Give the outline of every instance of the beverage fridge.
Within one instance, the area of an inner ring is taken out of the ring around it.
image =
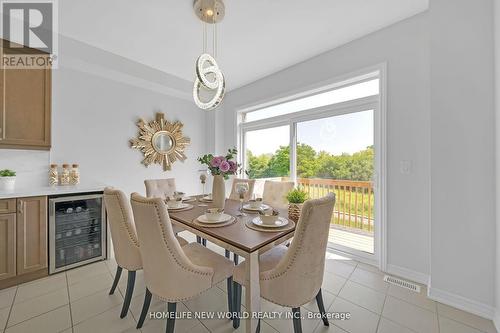
[[[49,273],[51,274],[93,262],[106,259],[106,222],[105,211],[102,193],[94,193],[80,195],[58,196],[49,197]]]

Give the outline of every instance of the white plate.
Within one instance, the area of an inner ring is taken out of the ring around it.
[[[223,223],[228,221],[232,219],[233,217],[230,215],[223,213],[219,219],[218,220],[210,221],[208,220],[204,214],[199,216],[197,219],[200,223],[212,224]]]
[[[206,196],[200,199],[203,201],[210,202],[214,201],[213,200],[211,196]]]
[[[269,228],[278,228],[286,226],[289,222],[288,219],[282,217],[278,217],[274,224],[264,224],[260,218],[261,217],[257,217],[253,219],[252,218],[252,223],[260,227]]]
[[[195,198],[191,197],[185,197],[181,200],[184,202],[191,202],[196,200]]]
[[[190,206],[190,205],[185,203],[181,203],[179,206],[174,208],[175,207],[169,207],[167,203],[168,210],[175,210],[184,209]]]
[[[272,208],[270,206],[265,204],[261,204],[260,208],[253,208],[249,205],[251,204],[245,204],[243,207],[243,209],[250,211],[254,211],[265,210]]]

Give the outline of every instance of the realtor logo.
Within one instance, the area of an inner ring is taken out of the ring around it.
[[[56,58],[57,44],[57,5],[56,0],[34,0],[28,1],[0,0],[1,5],[2,31],[1,35],[3,40],[2,45],[3,49],[2,58],[2,62],[5,68],[46,68],[50,66],[54,68]]]

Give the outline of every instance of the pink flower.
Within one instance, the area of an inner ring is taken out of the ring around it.
[[[236,172],[237,170],[237,164],[233,161],[228,161],[228,162],[230,166],[230,171],[232,172]]]
[[[219,167],[221,163],[225,160],[224,157],[220,156],[216,156],[215,158],[214,156],[211,162],[211,166],[214,167]]]
[[[224,172],[228,172],[230,169],[230,164],[226,161],[225,160],[221,162],[219,166],[220,171]]]

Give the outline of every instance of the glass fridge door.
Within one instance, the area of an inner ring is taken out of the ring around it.
[[[104,240],[106,235],[105,230],[104,211],[102,195],[90,195],[92,196],[69,197],[65,197],[53,199],[51,214],[51,224],[53,235],[53,240],[51,258],[51,271],[55,272],[97,260],[105,257]]]

